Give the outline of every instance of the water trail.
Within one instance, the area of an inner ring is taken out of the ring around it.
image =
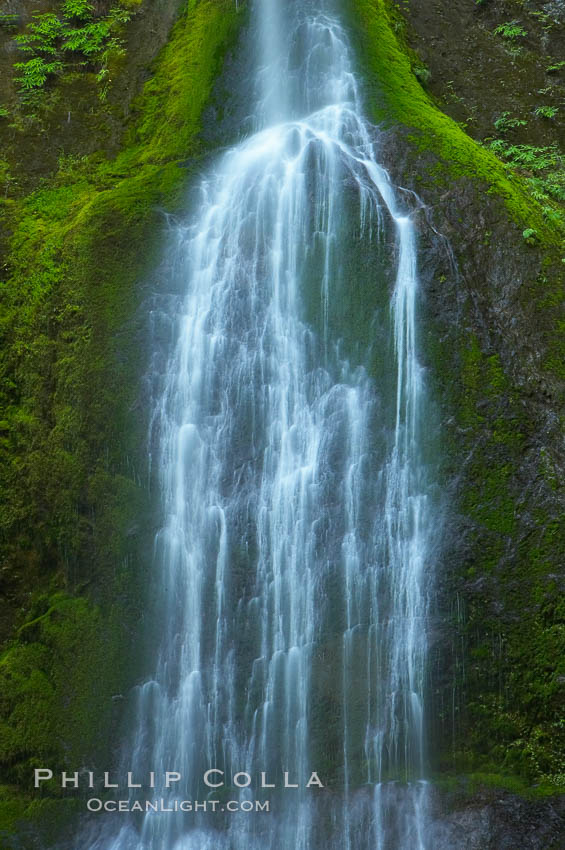
[[[320,3],[265,0],[255,5],[259,50],[256,132],[222,155],[202,181],[192,221],[176,230],[174,269],[183,278],[185,296],[171,311],[176,341],[152,415],[152,431],[159,445],[156,466],[165,520],[154,541],[161,643],[154,678],[139,688],[132,743],[125,747],[123,765],[137,776],[156,775],[156,789],[141,796],[163,798],[170,807],[181,800],[270,801],[271,812],[157,812],[105,821],[87,846],[103,850],[427,850],[424,708],[431,474],[422,447],[426,399],[417,340],[417,245],[411,216],[377,159],[377,132],[364,118],[347,37],[337,18]],[[201,778],[210,767],[227,784],[212,794]],[[183,781],[167,791],[160,780],[166,771],[182,771]],[[313,770],[330,790],[304,787]]]

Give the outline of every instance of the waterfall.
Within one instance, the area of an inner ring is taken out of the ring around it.
[[[426,624],[430,581],[431,467],[424,441],[427,401],[418,350],[416,234],[408,206],[378,162],[378,131],[366,121],[347,34],[332,8],[320,0],[256,0],[250,42],[258,42],[252,133],[218,157],[202,179],[189,221],[175,225],[168,268],[184,290],[165,316],[174,338],[150,421],[163,522],[155,538],[155,615],[159,620],[159,648],[153,677],[138,688],[131,738],[124,746],[123,767],[146,786],[130,799],[160,798],[170,808],[183,801],[218,801],[216,811],[150,812],[98,818],[85,847],[102,850],[426,850],[425,715]],[[270,811],[241,811],[257,801],[269,801]],[[183,779],[163,787],[165,771],[178,771]],[[212,782],[225,785],[212,790],[202,778],[212,768]],[[156,789],[146,787],[153,771]]]

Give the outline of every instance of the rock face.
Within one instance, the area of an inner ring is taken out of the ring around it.
[[[520,82],[510,92],[510,108],[528,100],[530,80],[538,74],[542,80],[563,33],[539,32],[539,16],[528,21],[528,51],[507,53],[492,31],[509,11],[509,4],[487,3],[490,24],[467,4],[436,3],[433,14],[423,4],[402,4],[406,37],[429,61],[429,85],[434,97],[422,90],[421,59],[398,44],[404,25],[396,4],[357,0],[352,5],[363,26],[359,28],[360,54],[365,57],[368,98],[377,120],[390,128],[382,146],[394,181],[418,194],[413,206],[420,222],[425,333],[423,346],[442,419],[445,502],[442,551],[437,553],[438,610],[433,635],[431,730],[436,771],[448,772],[484,772],[496,783],[515,773],[558,792],[563,782],[563,704],[565,517],[563,419],[565,393],[563,225],[559,191],[538,203],[531,171],[505,169],[491,160],[486,146],[472,145],[469,135],[439,115],[437,104],[454,113],[483,109],[478,124],[486,131],[507,106],[499,97],[505,74],[498,70],[490,87],[489,66],[494,62]],[[554,804],[531,804],[505,793],[502,803],[486,794],[447,815],[446,847],[546,846],[545,821]],[[450,104],[453,79],[462,66],[475,80]],[[540,125],[533,119],[530,136],[513,137],[523,151],[539,144]],[[565,826],[552,814],[551,842],[565,839]],[[545,145],[562,141],[563,124],[551,125]],[[466,818],[475,824],[473,837],[456,837]],[[508,826],[514,844],[503,845],[497,819]],[[551,179],[562,181],[562,160],[556,157]],[[534,62],[536,45],[540,53],[526,83],[524,68]],[[465,44],[456,36],[463,25]],[[514,132],[525,134],[528,128],[521,125]]]
[[[536,107],[552,104],[560,108],[565,82],[565,76],[557,66],[565,54],[565,33],[562,25],[565,9],[562,1],[516,3],[509,0],[486,0],[476,3],[465,0],[440,0],[433,4],[413,2],[391,4],[400,10],[409,44],[417,53],[417,62],[426,70],[425,85],[443,111],[464,124],[466,132],[476,139],[495,138],[499,133],[493,122],[506,112],[512,118],[525,122],[509,128],[507,138],[513,142],[546,145],[556,140],[563,145],[564,117],[559,108],[554,121],[535,114]],[[503,26],[514,23],[521,31],[515,35]]]
[[[435,804],[438,815],[433,836],[434,846],[441,850],[515,850],[557,850],[562,846],[565,812],[564,800],[558,800],[533,803],[504,792],[484,792],[457,800],[456,794],[437,799]]]
[[[555,311],[560,309],[561,272],[555,259],[550,266],[539,249],[526,244],[520,227],[509,219],[500,201],[471,181],[454,180],[448,188],[415,183],[412,163],[399,161],[398,152],[407,143],[395,139],[388,162],[402,184],[417,190],[427,209],[420,213],[428,362],[443,419],[441,424],[446,461],[444,472],[447,518],[444,524],[444,547],[437,568],[440,603],[435,643],[436,675],[433,699],[441,766],[486,766],[495,772],[531,770],[531,775],[559,776],[562,744],[559,714],[564,679],[559,665],[563,588],[563,519],[565,508],[561,484],[565,472],[562,435],[563,382],[560,373],[549,365],[556,362],[553,345],[561,348],[555,325]]]
[[[504,775],[518,774],[559,791],[563,784],[564,624],[565,516],[563,418],[565,395],[563,224],[553,227],[528,193],[529,173],[524,172],[526,192],[511,210],[509,200],[522,189],[514,178],[502,192],[481,164],[484,148],[476,148],[476,169],[461,175],[462,146],[454,137],[448,157],[432,140],[423,100],[417,114],[401,102],[395,116],[410,129],[391,128],[384,144],[389,168],[396,182],[417,193],[423,207],[419,212],[426,339],[423,344],[442,417],[445,498],[444,547],[438,554],[437,573],[439,604],[433,638],[431,711],[437,770],[450,772],[485,771],[502,783]],[[461,118],[484,103],[478,138],[508,106],[500,99],[506,61],[510,78],[520,81],[509,92],[510,110],[523,102],[528,110],[532,77],[541,76],[561,43],[562,31],[540,34],[533,16],[528,53],[507,56],[477,12],[465,4],[437,3],[431,13],[423,4],[403,4],[412,44],[429,60],[433,92],[443,108]],[[478,797],[437,797],[443,825],[438,832],[438,846],[464,848],[557,848],[565,838],[562,804],[526,802],[509,793],[483,792]],[[517,128],[516,145],[562,144],[563,122],[550,126],[545,141],[536,122],[532,128]],[[472,79],[452,103],[453,79],[472,61]],[[508,4],[490,3],[487,10],[493,29],[508,11]],[[491,82],[497,93],[489,92],[493,61],[499,69]],[[374,14],[386,12],[383,4],[371,4]],[[456,36],[462,25],[466,33],[464,46]],[[556,179],[562,180],[562,160],[557,160]],[[383,116],[376,82],[377,117]],[[385,87],[384,98],[389,107],[394,98]],[[537,65],[530,68],[538,45]]]

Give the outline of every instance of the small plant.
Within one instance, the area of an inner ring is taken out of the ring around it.
[[[517,20],[513,20],[502,24],[495,28],[494,33],[508,40],[513,41],[520,37],[527,37],[527,31],[521,26]]]
[[[38,54],[57,55],[58,51],[58,41],[62,35],[64,27],[62,21],[53,13],[48,13],[44,14],[34,14],[33,19],[24,34],[19,35],[15,38],[20,50],[27,53]]]
[[[416,77],[422,86],[428,84],[431,78],[431,73],[429,69],[425,66],[413,66],[413,72]]]
[[[551,223],[560,225],[563,224],[563,215],[560,211],[553,208],[549,206],[544,206],[542,209],[542,213],[545,219]]]
[[[511,167],[520,171],[526,179],[527,184],[534,199],[544,204],[544,214],[548,221],[558,222],[549,203],[552,201],[565,202],[565,158],[556,144],[542,147],[537,147],[529,145],[514,145],[503,139],[496,139],[487,145],[491,150]]]
[[[55,178],[57,185],[63,186],[64,185],[76,184],[79,180],[84,178],[87,172],[89,162],[89,158],[85,155],[62,154],[57,158],[58,169]]]
[[[447,103],[460,103],[463,99],[456,93],[454,85],[454,81],[448,81],[445,85],[445,93],[443,96],[443,100]]]
[[[61,9],[65,18],[70,19],[75,18],[79,20],[85,20],[91,18],[93,10],[92,4],[87,0],[64,0]]]
[[[5,118],[9,117],[10,113],[8,109],[7,108],[0,105],[0,118]]]
[[[7,29],[13,29],[17,28],[19,23],[19,19],[17,14],[5,13],[0,13],[0,27],[3,27]]]
[[[14,79],[19,83],[23,93],[30,92],[42,88],[47,80],[52,75],[59,74],[63,67],[61,62],[57,60],[51,61],[46,61],[42,56],[37,56],[24,63],[15,63],[14,68],[22,73]]]
[[[534,199],[541,202],[549,200],[549,193],[545,182],[542,178],[536,177],[534,178],[529,178],[528,182],[529,184],[531,193]]]
[[[553,25],[553,22],[550,16],[546,13],[542,11],[532,11],[528,13],[542,24],[544,31],[548,31],[552,29]]]
[[[531,228],[526,228],[522,234],[523,238],[527,244],[534,245],[538,240],[538,235],[536,230]]]
[[[558,107],[545,105],[537,107],[534,111],[535,116],[550,119],[554,119],[558,111]]]
[[[554,171],[543,177],[538,176],[529,178],[528,183],[533,196],[537,200],[542,202],[551,200],[551,198],[561,202],[565,202],[565,169]]]
[[[131,19],[133,11],[120,5],[112,6],[106,15],[99,15],[90,0],[63,0],[59,15],[53,13],[35,14],[26,31],[15,39],[21,51],[30,55],[29,61],[15,63],[14,68],[21,73],[16,77],[24,101],[31,102],[32,95],[36,102],[40,91],[50,79],[66,70],[76,70],[85,68],[94,73],[100,86],[100,96],[105,99],[110,81],[108,67],[109,61],[124,54],[123,43],[119,36],[123,27]],[[129,0],[120,0],[126,5]]]
[[[509,112],[503,112],[494,122],[494,126],[499,132],[504,133],[508,132],[508,130],[527,125],[527,121],[522,119],[511,118]]]
[[[528,145],[512,145],[502,139],[497,139],[490,143],[489,147],[495,153],[508,161],[511,165],[523,168],[532,171],[538,171],[555,166],[559,161],[559,151],[556,145],[540,147]]]
[[[0,157],[0,190],[3,190],[4,196],[6,199],[13,189],[17,188],[17,181],[12,176],[10,172],[10,167],[7,161]]]
[[[70,30],[66,35],[62,42],[62,50],[75,53],[81,53],[88,57],[98,54],[103,48],[110,34],[110,24],[106,21],[92,22],[81,28]]]
[[[550,65],[546,68],[546,73],[551,74],[558,73],[561,69],[565,68],[565,61],[561,61]]]

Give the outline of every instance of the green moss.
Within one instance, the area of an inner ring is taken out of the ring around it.
[[[482,373],[481,366],[483,357],[476,336],[472,336],[467,347],[463,349],[463,357],[462,380],[463,388],[461,409],[461,419],[465,427],[478,426],[484,421],[484,417],[479,414],[478,403],[481,391]]]
[[[231,0],[189,0],[154,68],[154,73],[136,102],[122,152],[112,161],[98,156],[61,158],[58,173],[29,196],[0,206],[0,214],[9,228],[7,260],[0,286],[2,354],[0,362],[0,399],[3,411],[0,426],[0,547],[6,579],[13,588],[40,588],[34,596],[27,595],[28,612],[0,661],[0,763],[11,788],[9,806],[3,808],[3,828],[11,830],[17,820],[62,821],[52,806],[69,806],[64,799],[48,803],[26,795],[33,766],[73,769],[102,757],[113,732],[112,695],[126,688],[133,675],[132,642],[146,553],[151,549],[141,531],[150,500],[143,481],[145,425],[138,400],[140,373],[144,365],[143,336],[134,315],[143,295],[141,283],[159,256],[163,231],[159,208],[178,206],[187,178],[186,160],[204,150],[199,138],[201,116],[225,52],[238,30],[243,14]]]
[[[39,798],[30,794],[23,794],[16,786],[0,785],[0,846],[5,850],[19,850],[23,847],[51,846],[66,828],[72,829],[72,820],[84,810],[82,801],[70,798]],[[36,824],[42,824],[39,830]]]
[[[565,556],[562,517],[554,518],[538,505],[535,517],[526,517],[528,525],[524,526],[524,485],[516,476],[533,436],[520,396],[505,373],[498,356],[484,353],[474,335],[461,351],[461,382],[454,384],[455,407],[464,430],[460,450],[467,457],[466,482],[460,507],[473,523],[473,532],[469,536],[469,548],[473,553],[472,566],[465,570],[462,594],[467,600],[466,620],[461,628],[468,647],[465,680],[461,682],[464,716],[459,718],[462,747],[454,756],[459,771],[480,770],[495,775],[494,785],[521,793],[548,795],[564,788],[565,765],[563,761],[565,720],[562,707],[565,636],[563,607],[551,573]],[[541,453],[540,464],[550,492],[559,486],[546,454]],[[518,776],[525,787],[520,791],[512,785]]]
[[[402,41],[402,24],[398,14],[386,0],[350,0],[353,24],[357,34],[370,108],[375,120],[384,125],[402,125],[410,130],[409,139],[416,149],[433,153],[438,157],[438,163],[429,171],[428,178],[436,182],[452,181],[455,177],[483,181],[487,191],[502,198],[513,219],[519,226],[533,228],[545,242],[557,245],[561,239],[559,228],[549,226],[544,219],[541,206],[531,198],[519,179],[502,164],[499,159],[468,136],[458,124],[437,108],[420,83],[414,71],[418,61]]]
[[[546,783],[541,783],[534,785],[528,784],[523,777],[494,772],[473,772],[454,775],[441,775],[433,778],[434,785],[445,792],[460,795],[466,798],[486,789],[497,791],[502,790],[529,800],[541,799],[561,793],[562,788]]]
[[[119,661],[119,652],[113,647],[111,664],[106,667],[107,636],[100,610],[85,599],[60,592],[43,601],[48,610],[19,627],[17,640],[0,656],[0,691],[3,695],[0,704],[0,761],[5,778],[24,787],[31,787],[33,767],[41,764],[61,763],[61,754],[65,752],[65,765],[81,764],[100,731],[100,708],[107,722],[111,706],[111,695],[123,675],[123,666]],[[99,681],[92,671],[113,670],[113,677]],[[101,699],[101,686],[106,699]],[[95,704],[99,712],[91,711]]]
[[[185,158],[202,150],[198,137],[201,126],[202,111],[209,98],[212,86],[218,72],[225,47],[232,40],[238,20],[241,20],[242,4],[237,11],[236,4],[224,0],[190,0],[186,16],[177,24],[172,36],[160,59],[159,72],[145,87],[138,108],[143,115],[134,132],[135,147],[124,155],[127,162],[132,156],[140,162],[165,162],[172,158]]]
[[[221,58],[242,17],[232,2],[191,1],[178,23],[135,107],[136,118],[123,152],[112,162],[85,158],[74,162],[64,161],[53,181],[26,198],[11,211],[13,232],[9,246],[8,275],[1,284],[2,309],[0,323],[5,353],[2,366],[4,411],[3,434],[4,465],[1,487],[8,500],[0,521],[5,543],[20,539],[27,548],[32,536],[42,538],[61,567],[82,557],[86,525],[96,525],[100,513],[130,475],[124,467],[124,452],[131,449],[133,420],[128,410],[135,405],[140,354],[139,340],[122,330],[134,313],[140,280],[157,254],[162,227],[157,208],[176,203],[187,177],[181,161],[201,150],[198,134],[202,109],[209,97]],[[119,500],[132,503],[129,520],[139,506],[130,480],[128,497]]]
[[[0,788],[0,842],[7,842],[13,832],[15,823],[24,819],[28,802],[24,796],[18,790],[3,784]]]
[[[5,791],[0,809],[0,836],[12,834],[18,822],[31,821],[42,824],[42,830],[59,825],[76,810],[77,802],[66,799],[41,799],[33,791],[33,769],[48,766],[56,772],[63,770],[74,771],[79,766],[110,758],[107,743],[115,722],[113,697],[127,679],[127,641],[121,612],[117,607],[104,611],[86,599],[59,592],[37,597],[28,618],[19,629],[17,637],[0,657],[0,769],[5,780],[11,784]],[[55,785],[48,792],[57,798],[61,792]]]

